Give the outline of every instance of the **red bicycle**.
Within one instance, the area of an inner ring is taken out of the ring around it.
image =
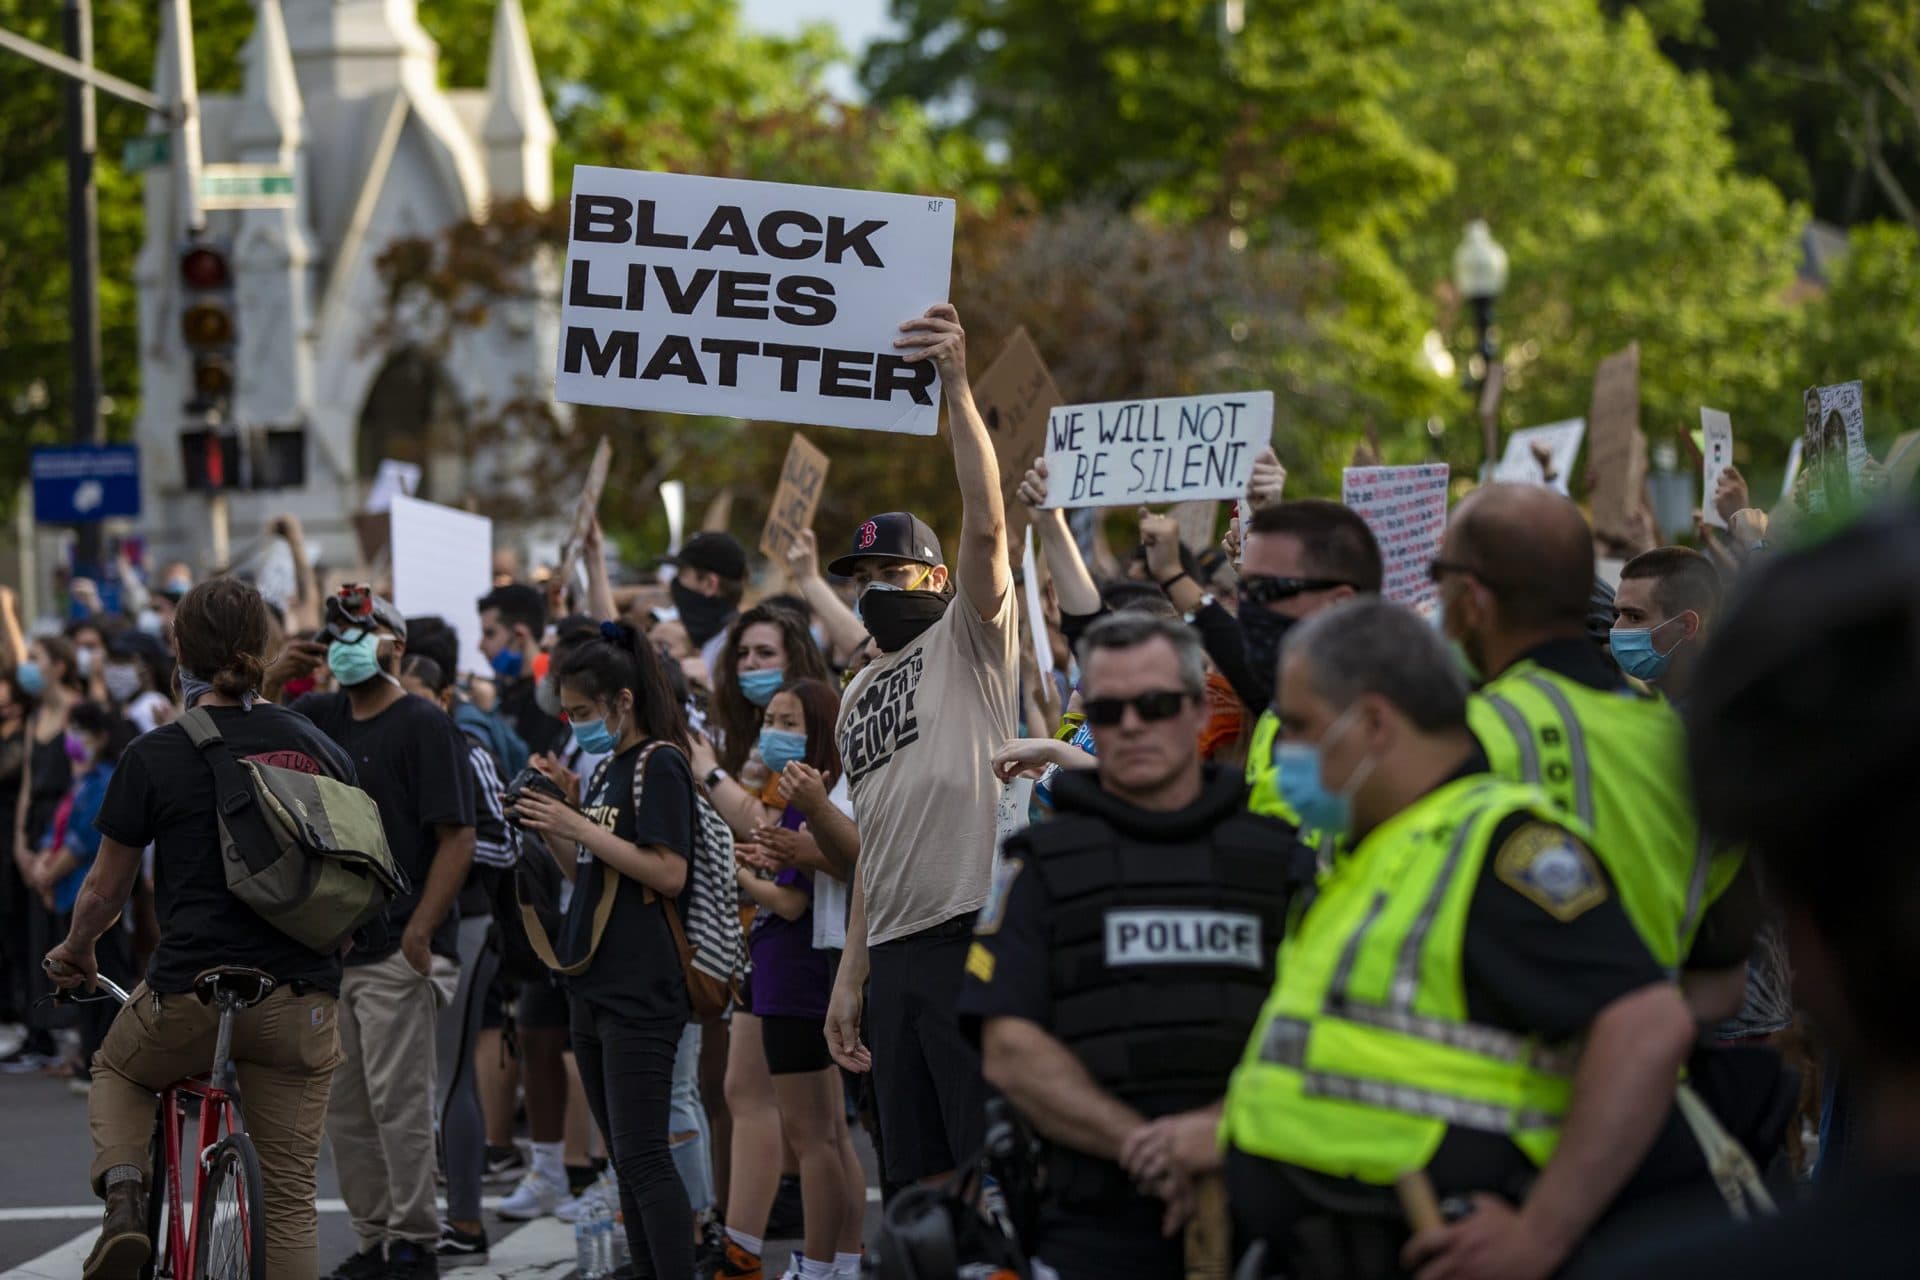
[[[147,1238],[152,1248],[142,1274],[147,1280],[267,1280],[261,1168],[255,1147],[246,1133],[230,1057],[235,1013],[265,1000],[277,982],[263,971],[238,966],[206,970],[194,980],[197,998],[220,1009],[214,1060],[208,1074],[183,1079],[163,1088],[150,1153]],[[131,999],[127,992],[103,976],[97,982],[103,996],[63,995],[66,1000],[113,998],[123,1005]],[[190,1171],[183,1162],[183,1135],[195,1120],[197,1132]]]

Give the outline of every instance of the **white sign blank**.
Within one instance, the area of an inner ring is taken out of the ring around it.
[[[438,616],[457,631],[460,645],[460,673],[491,676],[491,667],[480,648],[479,600],[492,588],[492,522],[485,517],[397,494],[390,507],[390,550],[395,604],[405,617]]]

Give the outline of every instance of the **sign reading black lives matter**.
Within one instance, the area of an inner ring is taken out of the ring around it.
[[[1259,391],[1054,407],[1049,415],[1044,446],[1049,473],[1048,508],[1080,508],[1244,497],[1254,460],[1271,442],[1274,405],[1272,392]]]
[[[557,397],[565,402],[934,435],[940,402],[937,372],[930,361],[908,363],[894,346],[901,323],[948,299],[955,209],[951,199],[580,166],[574,179],[556,380]]]

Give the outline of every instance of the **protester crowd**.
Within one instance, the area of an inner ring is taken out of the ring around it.
[[[1368,524],[1341,503],[1290,493],[1277,457],[1261,457],[1220,547],[1182,546],[1174,519],[1142,510],[1136,552],[1103,569],[1047,501],[1044,461],[1018,487],[1038,539],[1052,676],[1029,642],[992,441],[973,403],[959,318],[943,306],[903,327],[903,348],[941,371],[963,518],[953,542],[904,511],[808,536],[761,574],[729,533],[696,533],[641,582],[613,583],[596,523],[585,536],[586,591],[505,570],[478,608],[480,632],[400,612],[379,580],[323,593],[308,572],[285,601],[176,565],[108,613],[80,583],[68,623],[25,626],[0,592],[0,795],[15,834],[1,898],[0,1021],[12,1027],[4,1069],[90,1076],[107,1228],[87,1275],[139,1275],[145,1155],[106,1135],[139,1131],[130,1099],[163,1083],[128,1050],[205,965],[258,963],[315,1010],[298,1054],[235,1050],[268,1185],[270,1276],[415,1277],[489,1250],[482,1191],[495,1187],[502,1219],[616,1217],[633,1276],[761,1280],[767,1239],[798,1239],[788,1276],[949,1278],[968,1261],[1074,1280],[1225,1274],[1251,1249],[1250,1277],[1894,1274],[1916,1140],[1910,1116],[1916,881],[1898,835],[1919,687],[1920,518],[1890,510],[1798,552],[1729,470],[1715,499],[1733,535],[1645,551],[1604,582],[1581,510],[1549,487],[1485,485],[1463,496],[1432,561],[1428,614],[1382,599],[1383,558]],[[340,958],[226,936],[176,824],[212,821],[212,783],[179,721],[203,702],[227,735],[365,789],[409,886]],[[359,1246],[351,1258],[316,1258],[312,1196],[322,1114]],[[153,1009],[46,1005],[48,955],[153,993]],[[884,1239],[868,1239],[863,1129],[890,1209]],[[975,1166],[989,1150],[998,1180],[945,1199],[918,1190]],[[988,1141],[994,1098],[1011,1103],[1026,1139]],[[256,1105],[247,1063],[306,1101]]]

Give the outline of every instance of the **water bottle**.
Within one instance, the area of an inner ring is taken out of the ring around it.
[[[596,1253],[596,1235],[591,1213],[581,1213],[574,1225],[574,1234],[578,1280],[599,1280],[600,1275]]]
[[[630,1261],[629,1257],[622,1210],[615,1208],[612,1213],[611,1236],[611,1255],[609,1261],[609,1277],[616,1274]]]
[[[603,1200],[597,1203],[593,1211],[595,1238],[595,1253],[596,1277],[610,1277],[613,1269],[612,1258],[612,1245],[613,1223],[611,1211]]]

